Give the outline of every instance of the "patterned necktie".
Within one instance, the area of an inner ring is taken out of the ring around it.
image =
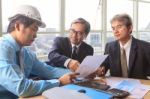
[[[77,47],[75,46],[74,45],[72,53],[72,57],[71,58],[76,60],[77,58]]]
[[[122,75],[124,77],[128,77],[128,71],[127,64],[126,53],[124,48],[121,48],[121,61]]]

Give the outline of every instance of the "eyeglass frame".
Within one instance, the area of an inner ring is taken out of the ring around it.
[[[85,32],[75,31],[75,30],[70,28],[69,31],[69,33],[74,34],[76,34],[78,37],[85,36]]]

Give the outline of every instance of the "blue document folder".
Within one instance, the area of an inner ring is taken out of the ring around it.
[[[98,90],[100,91],[98,91],[94,89],[81,86],[73,84],[69,84],[62,87],[65,88],[79,91],[82,90],[84,90],[86,95],[87,95],[92,99],[113,99],[113,95],[109,93],[102,91]]]

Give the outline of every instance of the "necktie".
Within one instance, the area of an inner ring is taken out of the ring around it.
[[[77,59],[77,47],[75,45],[73,48],[72,55],[72,59]]]
[[[22,72],[24,72],[24,63],[23,54],[22,50],[20,50],[16,52],[17,60],[17,62]]]
[[[121,48],[121,61],[122,75],[124,77],[128,77],[128,71],[127,64],[126,53],[124,48]]]
[[[17,51],[16,54],[17,63],[20,67],[20,51]]]

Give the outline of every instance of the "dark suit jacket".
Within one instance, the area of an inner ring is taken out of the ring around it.
[[[129,72],[128,76],[129,78],[133,78],[146,79],[146,76],[149,75],[150,75],[150,43],[145,42],[134,38],[133,37],[130,51],[129,60]],[[120,57],[120,46],[118,41],[112,41],[114,42],[107,43],[106,46],[105,50],[105,54],[109,54],[108,58],[105,61],[103,65],[106,66],[106,69],[110,69],[110,72],[111,76],[115,76],[120,77],[122,76],[121,66]]]
[[[48,56],[49,62],[46,62],[49,64],[53,66],[64,66],[65,61],[69,58],[71,58],[72,50],[71,42],[70,42],[69,38],[65,37],[56,37],[53,44],[49,54]],[[84,42],[83,41],[79,47],[77,55],[78,55],[78,59],[76,59],[80,62],[82,62],[84,58],[88,55],[93,55],[93,48],[89,45]]]

